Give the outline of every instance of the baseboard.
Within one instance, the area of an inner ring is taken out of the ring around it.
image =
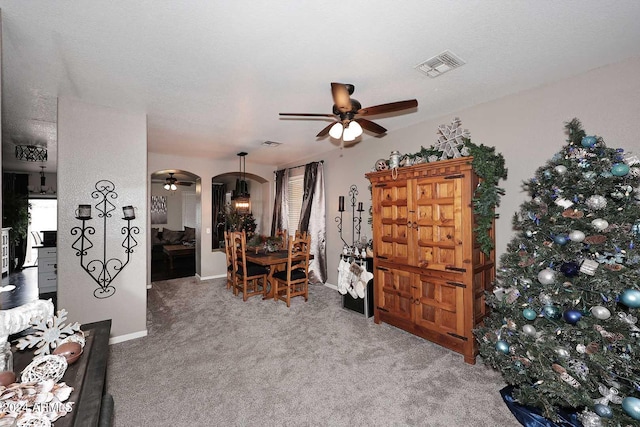
[[[144,337],[147,336],[148,332],[146,329],[145,330],[124,335],[113,337],[109,339],[109,345],[115,344],[126,341]]]
[[[209,276],[201,277],[200,275],[196,274],[195,276],[201,281],[215,279],[222,278],[226,278],[226,272],[225,274],[219,275]]]
[[[337,291],[338,289],[337,285],[331,284],[327,282],[323,284],[325,285],[324,286],[328,287],[329,288]]]

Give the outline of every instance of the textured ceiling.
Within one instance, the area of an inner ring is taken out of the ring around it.
[[[416,112],[369,118],[387,128],[388,132],[467,107],[640,55],[640,2],[635,0],[438,1],[418,0],[287,1],[157,0],[0,0],[2,16],[3,79],[2,105],[3,167],[12,170],[39,170],[38,165],[14,162],[14,143],[46,144],[50,152],[46,171],[55,171],[57,96],[72,96],[90,103],[148,114],[148,148],[153,152],[234,160],[238,151],[248,151],[247,163],[287,164],[340,146],[328,137],[318,140],[314,136],[330,122],[323,120],[280,119],[278,112],[331,113],[330,81],[355,84],[354,98],[366,106],[414,98],[420,103]],[[465,65],[432,80],[414,68],[417,64],[448,49],[466,61]],[[274,149],[260,145],[267,140],[283,143]],[[361,144],[374,136],[364,133]]]

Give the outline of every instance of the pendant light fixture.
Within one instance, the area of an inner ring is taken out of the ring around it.
[[[249,153],[243,152],[238,153],[240,169],[239,176],[236,181],[236,187],[232,194],[233,206],[238,213],[245,214],[251,213],[251,206],[250,195],[248,191],[248,186],[246,181],[245,156]]]

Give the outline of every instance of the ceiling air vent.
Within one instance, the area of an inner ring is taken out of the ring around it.
[[[429,59],[415,66],[416,69],[430,77],[435,78],[446,72],[459,67],[465,64],[466,62],[451,52],[447,50],[440,54]]]
[[[283,143],[272,141],[265,141],[261,144],[264,146],[272,147],[276,147],[282,144]]]

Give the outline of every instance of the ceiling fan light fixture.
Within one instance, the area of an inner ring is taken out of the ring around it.
[[[358,122],[354,121],[351,121],[349,124],[348,129],[355,134],[355,137],[362,135],[363,131],[363,130],[361,126]]]
[[[338,122],[336,122],[331,128],[329,132],[329,134],[332,138],[336,139],[340,139],[342,135],[343,131],[343,127],[342,123]]]
[[[345,129],[342,137],[344,142],[348,142],[353,141],[359,136],[362,134],[362,128],[357,122],[351,121]]]
[[[166,178],[165,183],[163,187],[166,190],[170,191],[174,191],[178,190],[176,184],[177,180],[178,179],[174,178],[173,173],[169,173],[170,177]]]

